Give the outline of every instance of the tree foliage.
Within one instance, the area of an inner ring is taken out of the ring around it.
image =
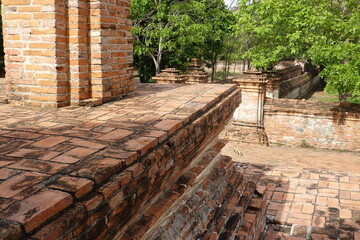
[[[272,67],[277,62],[281,60],[295,58],[311,61],[312,63],[325,67],[321,74],[327,83],[326,90],[331,93],[337,93],[343,102],[345,94],[350,94],[354,97],[360,97],[360,0],[354,0],[257,0],[252,1],[242,0],[239,4],[239,10],[237,14],[237,32],[247,48],[244,56],[250,59],[256,68],[261,69]]]
[[[149,76],[159,73],[161,68],[168,66],[177,67],[184,70],[190,58],[197,57],[213,61],[214,55],[218,56],[217,52],[221,51],[223,38],[229,29],[227,18],[232,15],[225,7],[223,0],[202,0],[198,1],[192,0],[133,0],[131,8],[133,27],[135,64],[142,79],[149,79]],[[148,67],[143,65],[148,63]],[[148,62],[151,58],[152,63]]]

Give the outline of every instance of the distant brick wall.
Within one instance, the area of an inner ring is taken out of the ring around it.
[[[323,102],[294,100],[284,99],[267,99],[264,112],[264,118],[265,132],[270,143],[281,143],[289,145],[296,145],[311,146],[319,148],[342,149],[360,151],[360,105],[356,104],[350,104],[340,107],[339,104]]]
[[[132,45],[130,11],[130,0],[109,1],[105,0],[92,1],[78,0],[61,1],[57,0],[2,0],[2,9],[6,74],[10,102],[16,104],[47,107],[60,107],[72,104],[77,104],[83,100],[95,98],[107,101],[120,97],[133,89],[132,74]]]
[[[315,90],[320,84],[320,79],[318,76],[316,77],[311,76],[311,75],[307,73],[280,83],[280,98],[295,99],[300,99],[305,98],[310,95],[308,94],[313,94]]]

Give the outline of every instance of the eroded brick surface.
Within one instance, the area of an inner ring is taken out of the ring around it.
[[[140,218],[146,209],[162,194],[171,189],[172,194],[165,196],[172,202],[183,194],[201,172],[201,168],[192,168],[188,174],[182,175],[193,161],[206,147],[208,143],[213,141],[223,126],[231,117],[240,100],[240,92],[234,85],[221,85],[205,84],[194,87],[190,86],[143,84],[132,95],[122,100],[93,108],[68,107],[56,110],[29,108],[0,105],[0,183],[7,191],[1,191],[0,204],[0,218],[13,223],[21,228],[7,227],[3,234],[4,239],[17,239],[17,235],[35,239],[66,239],[71,237],[81,239],[110,239],[120,232],[130,231],[129,221],[137,217]],[[216,194],[223,199],[233,191],[229,184],[237,179],[231,164],[226,159],[202,186],[207,190],[212,181],[221,181],[221,172],[225,171],[231,174],[222,177],[224,188]],[[154,222],[153,217],[145,217],[143,224],[150,227]],[[204,168],[216,157],[210,154],[206,161],[201,162]],[[231,209],[241,210],[233,199],[227,206]],[[226,224],[226,219],[220,218],[225,221],[217,223],[219,229]],[[213,201],[206,207],[208,211],[217,204]],[[18,235],[14,233],[11,237],[6,233],[20,231]],[[219,144],[214,148],[221,149]],[[211,199],[210,194],[205,199]],[[145,119],[149,114],[150,120]],[[199,97],[204,100],[198,102]]]

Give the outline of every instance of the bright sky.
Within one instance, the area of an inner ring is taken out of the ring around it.
[[[232,6],[236,6],[235,5],[237,1],[238,0],[224,0],[226,5],[230,6],[228,5],[232,4]]]

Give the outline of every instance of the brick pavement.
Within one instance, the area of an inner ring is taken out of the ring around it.
[[[295,240],[308,239],[339,239],[360,240],[360,153],[343,152],[287,147],[271,147],[231,142],[222,153],[229,155],[237,162],[238,169],[245,174],[246,178],[254,181],[268,188],[267,198],[269,199],[268,218],[268,228],[264,239],[268,240],[275,239],[291,239]]]

